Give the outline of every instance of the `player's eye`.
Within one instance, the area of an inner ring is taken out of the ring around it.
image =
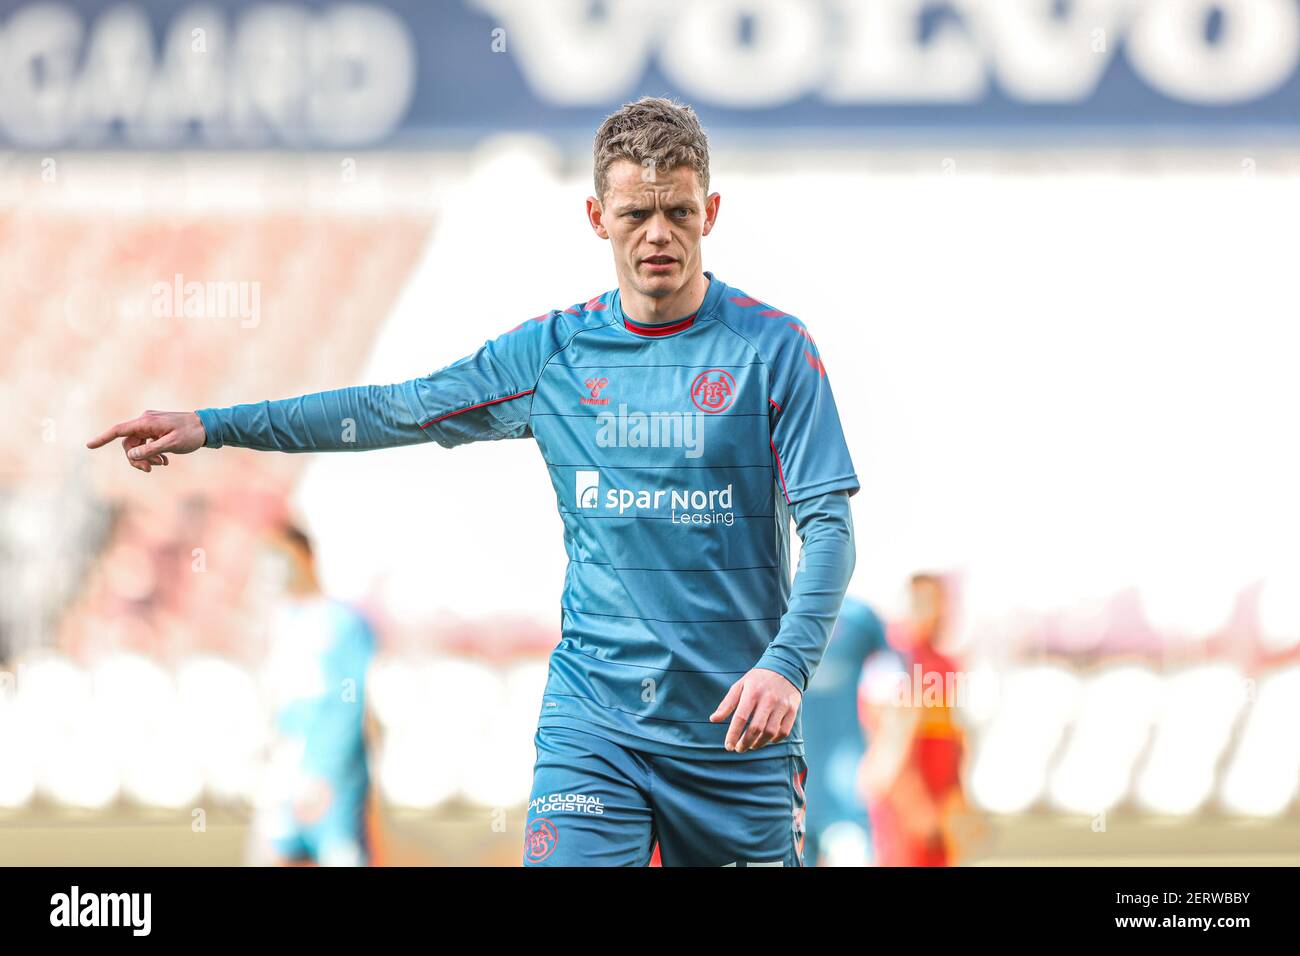
[[[645,210],[633,210],[625,214],[627,217],[640,220],[645,217]]]
[[[687,218],[691,213],[691,209],[684,207],[680,207],[674,210],[674,215],[678,218]]]

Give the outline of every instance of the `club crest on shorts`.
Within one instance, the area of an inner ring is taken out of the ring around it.
[[[716,414],[727,410],[735,398],[736,388],[734,377],[724,369],[715,368],[704,371],[694,379],[691,388],[691,398],[696,407],[709,414]]]
[[[527,824],[525,832],[525,863],[539,863],[547,859],[552,853],[558,842],[558,828],[548,819],[539,817],[532,820]]]

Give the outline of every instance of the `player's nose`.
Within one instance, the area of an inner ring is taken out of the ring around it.
[[[670,241],[671,233],[667,219],[662,213],[657,213],[650,218],[647,227],[646,238],[648,242],[657,245],[663,245]]]

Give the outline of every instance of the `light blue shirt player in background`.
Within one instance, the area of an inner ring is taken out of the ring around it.
[[[366,386],[195,413],[152,413],[114,427],[91,445],[125,436],[132,463],[144,471],[171,452],[226,445],[281,451],[361,450],[432,441],[448,448],[471,441],[532,437],[547,463],[564,526],[568,565],[556,646],[539,718],[533,792],[526,824],[524,862],[528,865],[645,865],[657,846],[664,865],[802,865],[805,763],[799,703],[823,653],[854,566],[854,544],[848,497],[859,488],[820,351],[803,321],[703,271],[700,242],[716,222],[721,197],[708,191],[708,144],[691,108],[648,97],[624,107],[602,123],[595,143],[596,195],[586,200],[590,225],[613,248],[618,288],[524,322],[465,358],[424,377],[389,386]],[[792,517],[803,542],[799,568],[791,587],[788,530]]]
[[[321,592],[309,539],[296,526],[277,527],[264,547],[253,582],[271,606],[259,609],[267,620],[268,646],[261,679],[273,722],[269,759],[257,797],[249,850],[250,864],[309,862],[327,866],[358,866],[367,864],[371,855],[366,824],[370,782],[366,725],[366,682],[376,643],[372,629],[360,611]]]
[[[890,652],[882,619],[867,603],[846,596],[820,667],[803,697],[803,715],[808,744],[809,779],[806,788],[808,800],[807,827],[807,849],[810,862],[820,865],[865,866],[871,862],[870,819],[857,785],[862,759],[868,745],[859,712],[859,686],[865,662],[877,654]]]

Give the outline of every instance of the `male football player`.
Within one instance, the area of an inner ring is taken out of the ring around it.
[[[122,437],[130,463],[146,473],[173,454],[227,445],[290,452],[373,449],[428,441],[451,447],[472,441],[532,437],[548,466],[564,528],[569,565],[562,600],[562,635],[552,657],[536,737],[537,756],[523,852],[525,865],[646,865],[657,844],[663,865],[803,865],[804,765],[800,698],[819,663],[855,563],[849,496],[859,488],[819,349],[804,322],[703,270],[701,241],[716,224],[721,198],[709,189],[708,143],[693,109],[661,98],[644,98],[609,115],[594,137],[595,194],[585,201],[590,227],[612,246],[617,287],[578,303],[537,315],[441,370],[400,384],[344,388],[276,401],[175,413],[147,412],[96,437],[90,448]],[[793,585],[789,573],[789,527],[793,517],[803,548]],[[779,266],[782,242],[774,231],[768,269]]]
[[[892,676],[886,661],[875,675],[864,675],[861,701],[863,722],[873,741],[861,764],[859,781],[868,806],[877,850],[875,861],[880,866],[952,866],[962,843],[983,835],[981,822],[970,816],[962,788],[961,769],[965,749],[964,734],[951,694],[958,664],[938,648],[950,635],[954,586],[952,577],[918,572],[910,580],[910,615],[891,635],[891,647],[899,653]],[[894,688],[905,693],[889,693],[889,678],[903,681]],[[913,683],[924,687],[928,693],[906,693]]]

